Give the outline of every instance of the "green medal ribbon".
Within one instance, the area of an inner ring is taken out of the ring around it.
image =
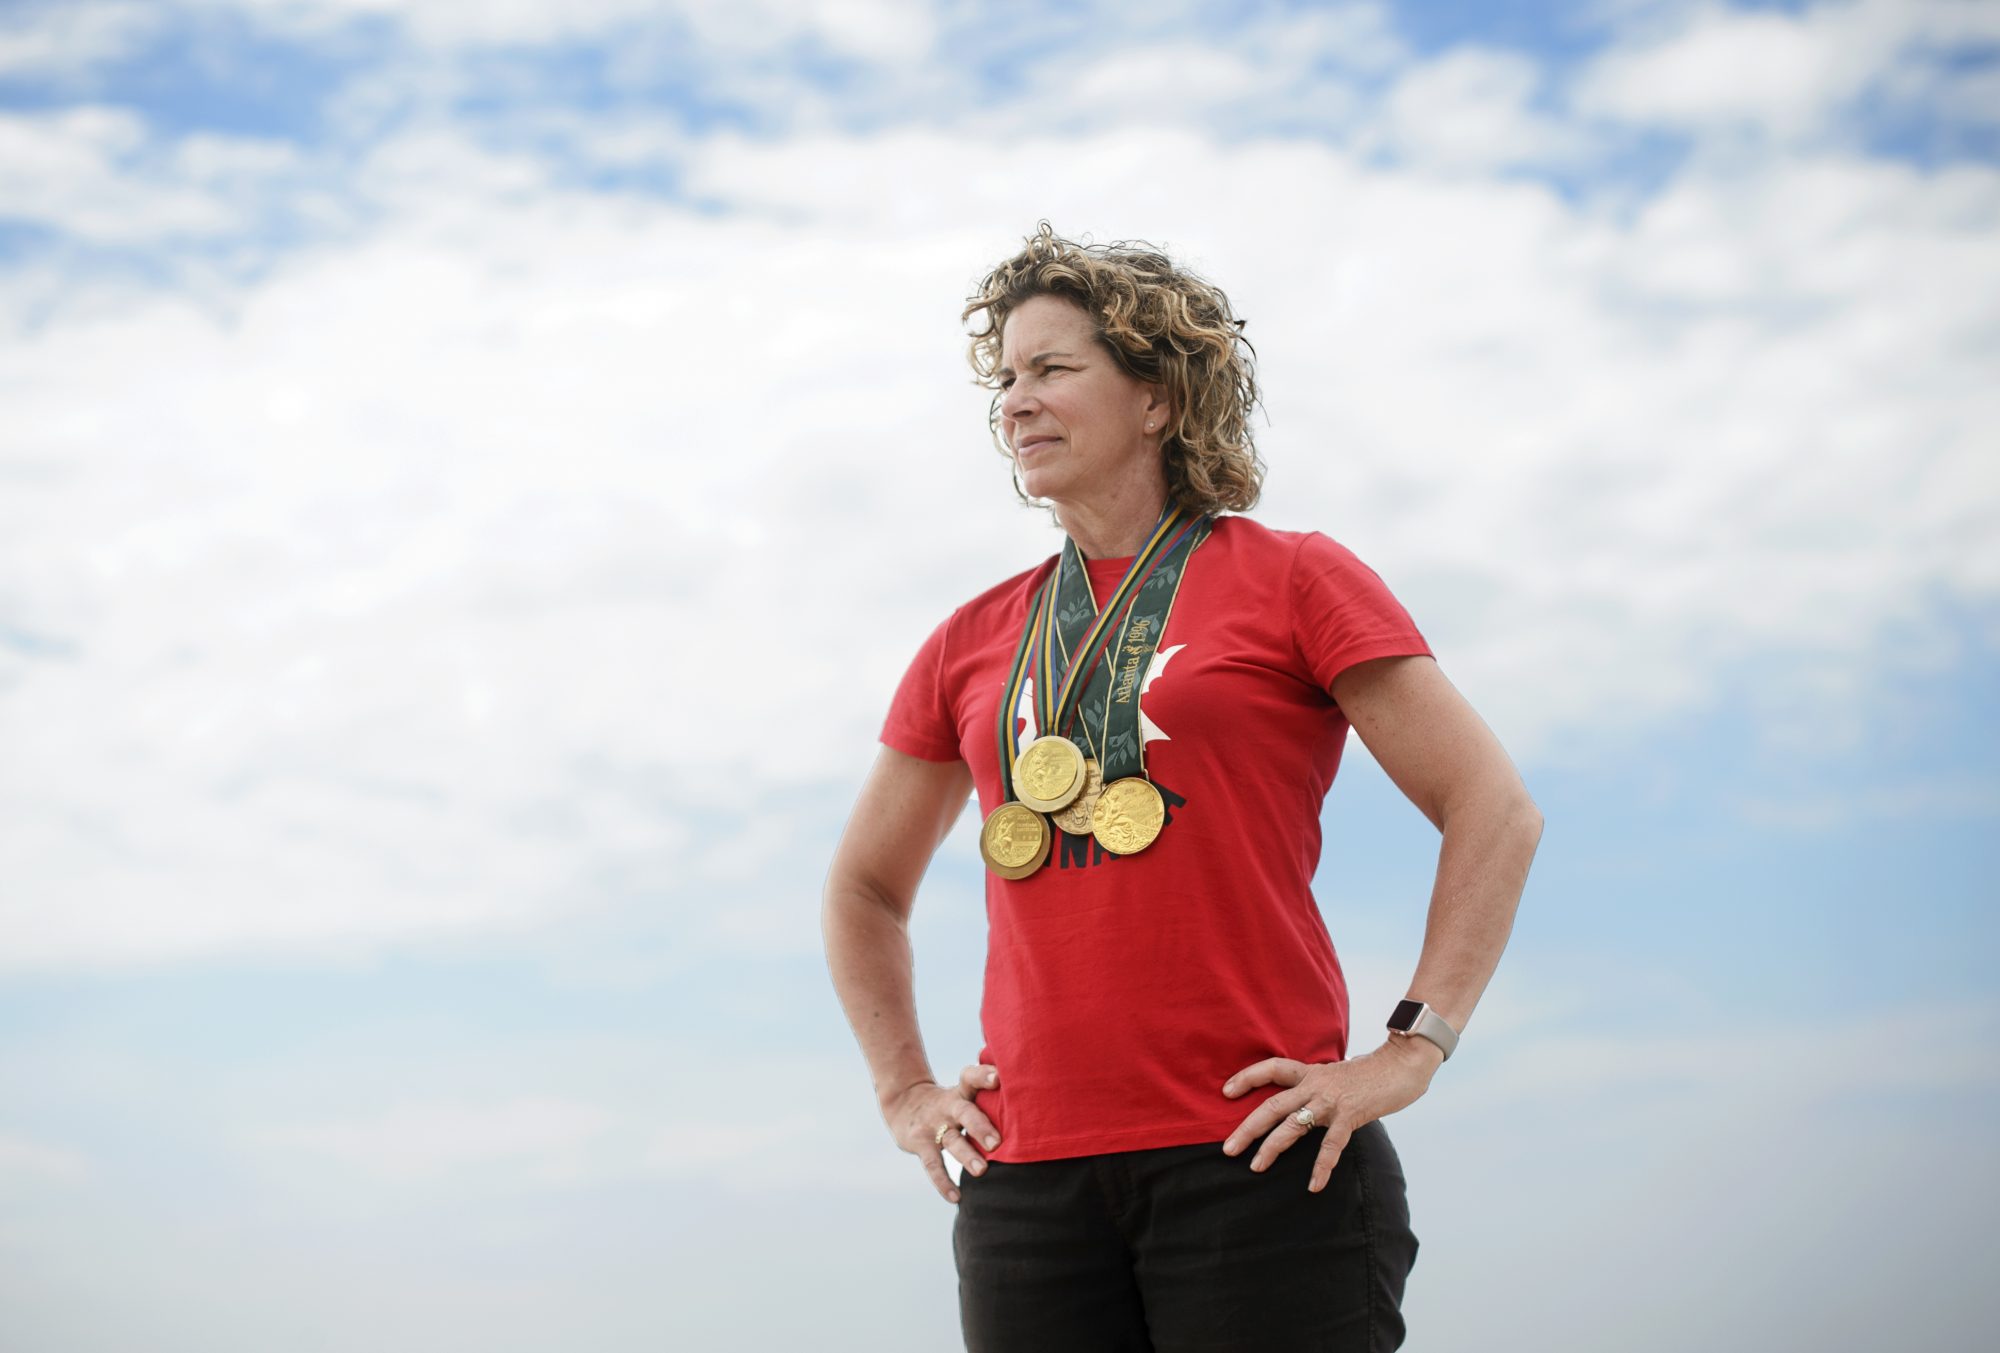
[[[1170,513],[1100,611],[1093,606],[1086,567],[1073,541],[1067,543],[1058,576],[1061,584],[1050,621],[1070,662],[1058,712],[1078,729],[1100,767],[1104,784],[1144,773],[1139,691],[1151,661],[1158,649],[1190,555],[1213,529],[1211,517],[1182,518]],[[1097,729],[1090,728],[1092,712],[1101,716]]]
[[[1005,800],[1017,800],[1013,775],[1020,748],[1014,717],[1027,676],[1033,674],[1038,725],[1045,734],[1077,726],[1101,768],[1105,783],[1143,772],[1138,689],[1162,636],[1189,556],[1212,529],[1212,518],[1188,515],[1170,504],[1102,607],[1096,605],[1081,551],[1067,538],[1057,569],[1036,593],[1003,689],[996,729]],[[1101,711],[1100,726],[1093,735],[1086,711]]]
[[[1006,681],[998,714],[998,762],[1002,778],[1003,801],[1015,801],[1018,797],[1014,784],[1014,771],[1019,752],[1015,715],[1024,681],[1029,670],[1034,638],[1040,629],[1044,612],[1049,608],[1055,586],[1053,574],[1035,596],[1029,608],[1029,618]]]
[[[1035,676],[1039,723],[1044,732],[1058,732],[1073,719],[1095,661],[1084,656],[1096,653],[1119,613],[1145,581],[1153,564],[1162,557],[1176,529],[1186,518],[1177,507],[1166,507],[1148,538],[1101,609],[1095,605],[1080,551],[1072,539],[1066,539],[1057,575],[1055,604],[1047,608],[1039,641]],[[1066,660],[1059,682],[1056,676],[1056,653],[1059,646]]]

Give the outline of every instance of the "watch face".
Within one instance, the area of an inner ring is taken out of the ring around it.
[[[1415,1024],[1424,1007],[1422,1002],[1406,999],[1399,1002],[1387,1023],[1390,1029],[1407,1033]]]

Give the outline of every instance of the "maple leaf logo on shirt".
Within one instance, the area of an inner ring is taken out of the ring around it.
[[[1158,740],[1171,740],[1168,734],[1159,728],[1145,713],[1143,703],[1145,693],[1163,673],[1170,659],[1185,648],[1185,643],[1156,651],[1149,662],[1146,673],[1140,684],[1140,725],[1143,741],[1148,743]]]
[[[1145,712],[1143,702],[1145,694],[1164,672],[1170,660],[1185,648],[1183,643],[1155,651],[1139,686],[1141,705],[1139,723],[1144,743],[1171,740],[1170,735],[1156,724]],[[1024,739],[1039,736],[1041,731],[1036,720],[1033,678],[1024,679],[1016,714],[1016,729]]]

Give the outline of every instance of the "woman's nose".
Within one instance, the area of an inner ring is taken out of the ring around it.
[[[1025,391],[1022,384],[1018,381],[1002,394],[1000,410],[1003,417],[1011,420],[1020,418],[1024,413],[1031,412],[1035,406],[1033,400]]]

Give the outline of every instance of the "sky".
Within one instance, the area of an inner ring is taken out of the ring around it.
[[[938,619],[1060,543],[1046,516],[1016,504],[964,357],[963,297],[1044,218],[1067,235],[1154,241],[1228,290],[1260,357],[1266,524],[1330,533],[1381,573],[1518,762],[1548,824],[1510,948],[1451,1065],[1394,1119],[1422,1247],[1405,1308],[1418,1350],[1969,1349],[2000,1333],[1987,1217],[2000,1202],[2000,979],[1992,966],[2000,780],[2000,5],[1981,0],[1187,5],[642,0],[8,0],[0,6],[0,1345],[12,1353],[828,1347],[902,1352],[958,1346],[947,1207],[883,1130],[819,951],[819,886],[899,673]],[[1357,1044],[1403,993],[1420,944],[1437,838],[1355,743],[1327,805],[1317,895],[1353,987]],[[941,1074],[977,1053],[983,881],[967,820],[928,874],[913,919],[920,1013]]]

